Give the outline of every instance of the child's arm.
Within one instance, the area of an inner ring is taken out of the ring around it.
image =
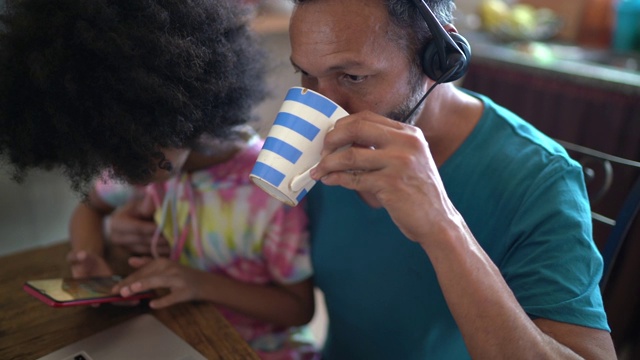
[[[215,274],[205,274],[213,275],[208,286],[203,286],[200,290],[204,298],[250,316],[272,323],[284,326],[298,326],[306,324],[312,319],[315,307],[312,279],[304,280],[298,283],[285,285],[281,284],[259,285],[242,282],[223,276]]]
[[[67,258],[71,265],[72,275],[76,277],[105,276],[113,274],[111,269],[104,259],[104,247],[105,241],[103,231],[103,220],[115,209],[99,199],[99,198],[93,189],[87,200],[79,203],[72,214],[69,226],[70,241],[72,249]]]
[[[125,297],[141,291],[164,288],[170,290],[167,295],[152,300],[149,304],[152,308],[163,308],[182,302],[196,300],[212,302],[229,308],[264,321],[284,326],[298,326],[308,323],[313,316],[315,307],[312,281],[308,279],[291,285],[273,284],[268,285],[252,284],[233,279],[223,275],[206,272],[187,267],[166,259],[134,258],[129,259],[129,264],[139,270],[125,279],[114,288],[114,292],[119,293]]]

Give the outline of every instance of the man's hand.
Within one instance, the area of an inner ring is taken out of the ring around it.
[[[395,223],[406,236],[415,241],[436,238],[443,224],[453,223],[457,225],[461,222],[461,217],[449,200],[427,141],[419,128],[391,120],[371,112],[366,111],[345,117],[337,121],[333,130],[327,133],[324,143],[323,158],[311,173],[312,177],[328,185],[338,185],[360,192],[371,206],[381,206],[387,209]],[[355,146],[342,149],[351,144]]]

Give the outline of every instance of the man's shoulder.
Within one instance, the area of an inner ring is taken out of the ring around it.
[[[478,126],[479,130],[477,135],[476,144],[490,151],[512,159],[526,158],[529,162],[539,160],[543,162],[554,162],[560,159],[567,162],[567,165],[572,166],[570,159],[565,150],[561,145],[530,122],[485,96],[478,94],[474,94],[484,103],[485,109]]]

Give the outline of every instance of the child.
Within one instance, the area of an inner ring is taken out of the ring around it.
[[[143,289],[165,289],[169,291],[149,303],[153,309],[191,300],[209,301],[215,304],[262,358],[306,358],[315,356],[303,326],[313,315],[314,306],[305,217],[300,208],[286,208],[251,184],[248,175],[262,143],[255,135],[247,136],[246,126],[255,105],[265,97],[263,54],[247,26],[247,16],[235,2],[223,0],[23,0],[8,3],[7,14],[0,16],[0,151],[14,167],[14,177],[20,181],[31,168],[61,167],[75,189],[86,194],[71,218],[70,230],[72,271],[75,276],[107,275],[113,272],[103,256],[102,220],[122,202],[134,197],[154,212],[158,227],[151,249],[159,250],[165,237],[171,246],[170,258],[131,257],[129,264],[138,269],[113,290],[125,296]]]
[[[313,340],[306,328],[296,326],[308,323],[313,313],[313,298],[306,228],[306,216],[300,207],[285,207],[250,182],[249,175],[263,142],[257,135],[219,144],[209,142],[217,155],[212,157],[212,166],[196,170],[202,163],[203,155],[190,152],[186,157],[178,150],[166,157],[173,159],[172,164],[179,164],[181,157],[185,159],[180,175],[143,187],[98,181],[87,202],[81,203],[73,214],[70,227],[73,250],[69,257],[74,275],[79,277],[113,274],[104,258],[90,250],[103,241],[90,240],[100,233],[102,219],[127,200],[139,198],[142,206],[153,206],[158,227],[150,247],[156,258],[132,257],[128,263],[139,270],[125,279],[115,290],[126,297],[136,292],[159,288],[169,288],[170,294],[150,301],[151,308],[162,308],[182,301],[195,300],[211,301],[217,304],[221,312],[258,353],[265,359],[314,358]],[[171,247],[168,259],[158,256],[156,249],[162,230]]]

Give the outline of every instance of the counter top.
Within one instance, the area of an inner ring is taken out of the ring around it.
[[[575,59],[565,59],[549,57],[539,57],[525,51],[520,50],[512,44],[498,43],[482,33],[472,33],[465,36],[471,45],[473,62],[482,63],[490,62],[508,66],[522,68],[534,73],[551,74],[555,77],[567,78],[574,82],[594,86],[629,95],[640,95],[640,72],[629,69],[623,69]]]

